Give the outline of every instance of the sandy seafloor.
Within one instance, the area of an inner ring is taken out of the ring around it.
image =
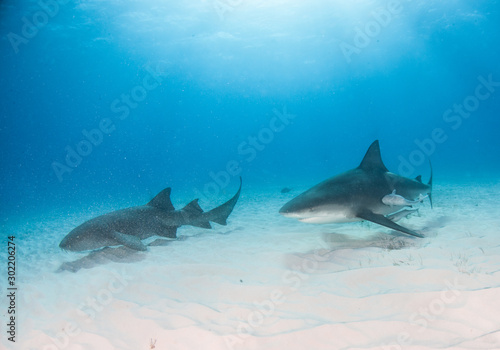
[[[257,350],[354,349],[500,349],[500,181],[484,181],[479,183],[460,183],[434,186],[434,210],[427,203],[421,206],[420,213],[398,223],[424,232],[428,237],[422,239],[405,236],[377,225],[364,223],[312,225],[281,217],[278,213],[280,206],[306,188],[294,188],[291,193],[281,194],[279,186],[262,189],[246,186],[227,226],[214,225],[213,231],[184,226],[178,230],[180,239],[165,246],[150,246],[149,251],[122,258],[130,262],[114,262],[102,257],[100,265],[75,271],[54,272],[63,264],[81,258],[84,254],[62,252],[56,245],[73,227],[94,216],[119,208],[119,204],[74,212],[63,208],[20,220],[10,219],[3,229],[25,239],[18,240],[18,331],[16,344],[8,343],[3,330],[0,343],[8,349],[66,349],[70,350],[147,349],[253,349]],[[173,201],[177,207],[184,203],[173,193]],[[2,303],[2,324],[6,320],[5,307]],[[77,270],[78,266],[65,264],[65,268]]]

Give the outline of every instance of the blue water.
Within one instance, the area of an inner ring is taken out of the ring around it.
[[[436,182],[497,178],[500,171],[500,5],[498,1],[225,1],[19,1],[6,0],[0,4],[1,35],[0,112],[1,163],[0,186],[2,220],[43,210],[74,205],[90,205],[118,197],[142,201],[170,185],[185,198],[203,197],[208,201],[233,194],[237,186],[237,177],[241,175],[247,188],[269,186],[284,187],[299,183],[312,185],[330,176],[358,165],[370,143],[379,138],[385,163],[389,169],[407,176],[429,175],[428,157],[432,160]]]

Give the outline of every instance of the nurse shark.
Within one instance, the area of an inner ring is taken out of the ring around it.
[[[214,222],[223,225],[227,225],[227,219],[231,213],[241,193],[242,181],[240,177],[240,185],[236,194],[225,203],[205,213],[198,203],[198,198],[192,201],[180,210],[175,210],[170,198],[171,188],[166,188],[157,195],[146,205],[133,207],[111,212],[92,219],[75,228],[60,242],[59,247],[69,251],[87,251],[112,246],[124,246],[139,251],[144,251],[148,248],[141,240],[157,235],[163,237],[176,238],[177,228],[183,225],[189,225],[208,229],[212,228],[210,222]]]
[[[294,198],[284,205],[279,211],[283,216],[297,219],[307,223],[332,223],[351,222],[367,220],[416,237],[425,237],[419,233],[395,223],[392,219],[400,218],[396,213],[408,206],[407,202],[400,202],[394,201],[393,205],[384,204],[383,199],[395,193],[409,201],[415,200],[419,202],[424,194],[428,195],[432,205],[431,191],[432,187],[432,166],[429,184],[422,183],[420,175],[415,179],[408,178],[389,172],[382,161],[378,139],[372,143],[359,166],[355,168],[328,179],[320,183]]]

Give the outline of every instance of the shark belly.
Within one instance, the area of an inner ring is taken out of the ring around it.
[[[318,224],[341,223],[345,223],[358,221],[362,220],[352,214],[352,212],[347,210],[343,211],[335,211],[322,213],[315,216],[310,216],[306,217],[298,218],[299,221],[306,223]]]

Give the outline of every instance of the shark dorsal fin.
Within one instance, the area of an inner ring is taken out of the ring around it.
[[[156,195],[151,201],[146,204],[150,206],[167,211],[174,211],[175,209],[171,201],[170,196],[171,192],[171,188],[166,188]]]
[[[184,212],[193,215],[200,215],[203,213],[203,209],[200,206],[198,202],[198,199],[195,199],[185,206],[182,210]]]
[[[204,212],[200,206],[197,198],[185,206],[181,211],[184,217],[190,221],[189,225],[197,227],[209,229],[212,228],[210,223],[207,218],[203,217],[202,215]]]
[[[380,148],[379,145],[379,141],[375,140],[370,146],[365,155],[361,163],[358,168],[365,170],[380,170],[388,173],[388,169],[385,166],[381,158]]]
[[[417,181],[421,183],[422,183],[422,177],[423,176],[419,175],[414,179]]]

